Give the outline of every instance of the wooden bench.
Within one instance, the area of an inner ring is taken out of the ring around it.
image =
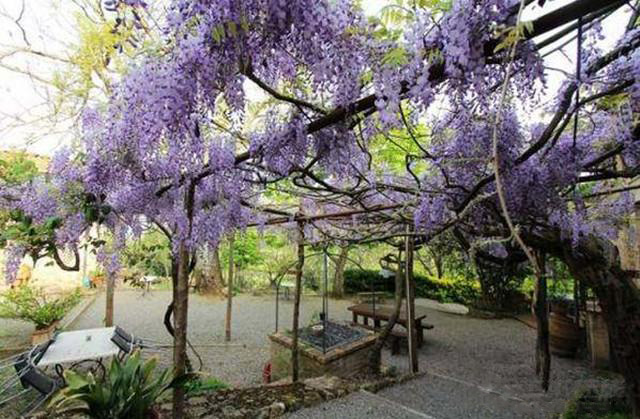
[[[408,342],[408,334],[406,331],[398,330],[394,328],[389,335],[389,339],[391,350],[392,355],[398,354],[400,349],[401,342]],[[423,324],[417,331],[417,336],[424,336],[424,330],[430,330],[434,328],[434,325],[430,324]],[[418,347],[422,347],[424,343],[424,338],[418,340]]]
[[[365,303],[348,307],[348,310],[352,312],[353,318],[353,324],[358,324],[369,325],[369,319],[373,319],[373,326],[376,330],[381,328],[381,323],[389,321],[393,313],[394,307],[387,305],[374,305]],[[413,321],[415,325],[417,333],[417,343],[420,348],[424,340],[424,330],[433,328],[433,325],[423,325],[422,322],[426,317],[426,313],[419,313],[414,316]],[[407,319],[405,311],[402,308],[396,322],[407,329]],[[362,323],[359,322],[359,317],[362,317]]]
[[[408,341],[408,332],[400,330],[394,327],[390,332],[388,336],[388,340],[390,345],[392,355],[398,354],[400,349],[400,343]],[[416,324],[417,340],[418,347],[422,347],[424,342],[424,330],[430,330],[434,328],[434,325],[430,324],[422,324],[421,322]],[[351,326],[361,327],[365,329],[374,331],[379,333],[381,330],[381,326],[372,326],[367,323],[360,323],[351,321]]]
[[[390,332],[387,338],[390,346],[392,355],[395,355],[399,353],[400,345],[401,341],[403,340],[407,341],[408,337],[407,333],[394,328]],[[353,323],[350,324],[357,327],[361,327],[368,330],[372,330],[376,332],[380,332],[380,329],[374,327],[367,324]]]

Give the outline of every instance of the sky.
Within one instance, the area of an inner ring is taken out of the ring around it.
[[[36,154],[49,155],[61,146],[69,144],[77,138],[74,120],[52,120],[46,117],[51,114],[52,99],[38,78],[49,79],[61,65],[59,61],[20,51],[26,48],[65,58],[78,36],[75,26],[75,14],[80,12],[74,5],[76,0],[25,0],[22,16],[16,25],[23,4],[21,0],[0,0],[0,149],[25,149]],[[628,18],[628,11],[618,11],[604,21],[603,28],[605,39],[601,42],[604,47],[611,46],[623,34]],[[571,73],[575,71],[576,43],[572,42],[562,49],[546,58],[544,63],[549,67]],[[569,0],[548,1],[542,9],[535,4],[525,10],[523,20],[529,20],[566,4]],[[561,81],[567,76],[556,70],[548,70],[548,91],[544,101],[551,101],[554,92],[558,91]],[[363,0],[363,5],[367,14],[376,15],[390,0]],[[248,96],[259,96],[254,87],[247,86]],[[539,112],[532,117],[540,119],[544,116]],[[24,71],[18,72],[11,69],[17,67]],[[542,39],[551,34],[545,34]]]

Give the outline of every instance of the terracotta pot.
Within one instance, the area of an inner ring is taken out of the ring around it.
[[[57,328],[59,322],[57,321],[47,327],[42,329],[37,329],[32,333],[31,340],[32,345],[37,345],[46,342],[52,338]]]
[[[580,330],[571,318],[561,314],[551,312],[549,318],[550,349],[553,354],[563,357],[574,357],[580,342]]]
[[[93,286],[93,287],[98,288],[103,286],[104,284],[105,279],[104,276],[100,275],[98,275],[91,278],[91,282]]]

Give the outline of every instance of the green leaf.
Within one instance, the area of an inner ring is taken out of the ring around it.
[[[228,25],[228,29],[231,36],[234,37],[237,35],[237,24],[233,21],[229,21],[227,27]]]
[[[79,374],[72,370],[65,370],[64,375],[67,385],[70,389],[75,390],[82,388],[89,385],[89,382]]]
[[[390,66],[399,67],[408,64],[409,60],[408,59],[408,55],[405,49],[401,47],[396,47],[386,53],[382,59],[382,63]]]

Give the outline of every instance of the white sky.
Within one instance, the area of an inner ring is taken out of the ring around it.
[[[57,62],[28,54],[15,54],[6,58],[6,53],[16,46],[25,47],[22,32],[12,21],[19,15],[21,8],[21,0],[0,0],[0,149],[27,149],[38,154],[50,154],[62,144],[69,144],[74,138],[73,126],[75,121],[55,122],[42,120],[43,115],[49,114],[43,104],[52,102],[38,81],[27,75],[8,70],[5,66],[17,66],[27,69],[34,75],[49,78],[55,69],[60,67]],[[78,9],[74,7],[72,0],[25,0],[26,7],[21,23],[27,34],[27,39],[33,49],[63,56],[72,44],[76,42],[77,36],[74,25],[74,15]],[[605,21],[603,27],[606,38],[603,42],[603,46],[611,46],[622,34],[627,23],[628,10],[617,12]],[[544,61],[549,67],[558,68],[570,73],[574,73],[576,52],[575,41],[563,48],[563,53],[554,53]],[[542,10],[546,13],[569,2],[569,0],[547,1],[543,9],[536,6],[527,9],[523,19],[528,20],[540,15]],[[565,76],[555,71],[548,71],[549,87],[547,97],[553,96]],[[364,7],[369,14],[377,14],[389,0],[363,0]]]

